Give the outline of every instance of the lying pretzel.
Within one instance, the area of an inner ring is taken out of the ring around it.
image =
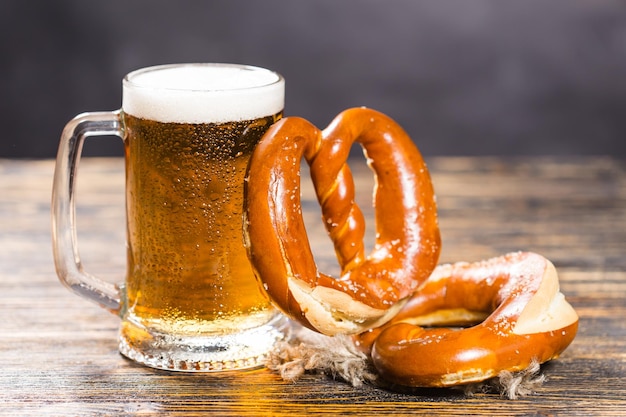
[[[286,118],[273,125],[256,148],[249,167],[246,189],[246,245],[254,268],[269,296],[284,313],[308,327],[328,335],[363,333],[354,337],[367,347],[373,342],[372,359],[382,376],[397,383],[420,386],[448,386],[486,379],[501,371],[525,368],[533,359],[542,362],[554,358],[569,345],[576,332],[577,316],[558,291],[558,281],[553,265],[537,255],[525,254],[512,255],[478,264],[460,264],[438,267],[429,279],[438,259],[440,243],[433,189],[421,155],[405,132],[388,117],[369,109],[351,109],[341,113],[323,133],[304,119]],[[308,161],[324,220],[342,268],[342,277],[335,279],[319,272],[312,257],[301,214],[299,168],[302,156]],[[353,141],[361,143],[376,177],[376,245],[367,259],[363,250],[364,219],[354,200],[354,187],[350,171],[346,163]],[[481,319],[493,312],[482,325],[454,332],[447,329],[425,330],[417,325],[429,320],[438,325]],[[413,315],[418,316],[413,324],[407,323]]]
[[[556,358],[572,341],[577,331],[578,316],[559,290],[557,274],[553,264],[538,254],[518,252],[476,263],[460,263],[439,266],[398,315],[385,326],[360,336],[361,342],[367,345],[373,342],[371,354],[374,365],[385,378],[402,385],[419,386],[450,386],[485,380],[498,375],[502,370],[517,371],[527,368],[534,361],[541,363]],[[420,326],[440,326],[465,325],[476,321],[480,324],[459,330],[439,327],[425,328]]]
[[[256,147],[249,166],[246,188],[246,232],[250,259],[267,292],[282,311],[310,328],[329,335],[340,333],[353,334],[377,327],[395,316],[406,300],[431,273],[438,260],[440,241],[434,193],[429,175],[421,155],[407,134],[390,118],[372,110],[362,108],[346,110],[323,132],[302,118],[285,118],[273,125]],[[312,255],[301,213],[300,192],[300,162],[303,156],[308,163],[327,230],[333,242],[343,275],[336,279],[318,271]],[[364,224],[363,215],[354,201],[354,184],[347,162],[351,146],[356,141],[362,145],[377,179],[375,196],[376,214],[376,242],[372,253],[366,259],[363,246]]]

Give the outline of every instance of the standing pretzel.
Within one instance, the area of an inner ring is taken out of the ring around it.
[[[251,160],[246,187],[246,236],[251,262],[269,295],[284,313],[311,328],[326,334],[357,333],[379,326],[393,317],[419,285],[430,275],[438,260],[440,240],[434,194],[428,171],[419,152],[407,134],[391,118],[370,109],[358,108],[344,111],[323,132],[302,118],[285,118],[273,125],[258,145]],[[336,279],[318,271],[311,252],[301,213],[300,192],[300,160],[306,158],[320,204],[325,225],[333,242],[342,271],[342,276]],[[347,160],[353,142],[360,143],[375,174],[376,239],[374,249],[367,258],[364,254],[364,220],[361,211],[354,201],[354,184]]]

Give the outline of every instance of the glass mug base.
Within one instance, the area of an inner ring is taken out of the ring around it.
[[[279,312],[265,325],[233,333],[199,336],[175,336],[150,329],[127,320],[122,323],[119,340],[119,350],[121,354],[134,361],[153,368],[172,371],[197,372],[212,372],[258,368],[265,366],[270,353],[276,342],[284,338],[290,321]]]

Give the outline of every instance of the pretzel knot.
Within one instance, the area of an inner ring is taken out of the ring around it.
[[[258,144],[250,163],[245,187],[244,234],[250,260],[257,276],[274,304],[288,316],[306,326],[326,335],[350,334],[370,356],[378,372],[391,382],[414,386],[449,386],[485,380],[503,371],[514,371],[555,358],[571,343],[577,331],[578,317],[560,292],[556,270],[549,261],[537,254],[520,252],[480,262],[436,266],[441,247],[434,193],[427,168],[419,152],[407,134],[390,118],[373,110],[357,108],[343,111],[323,132],[302,118],[285,118],[273,125]],[[319,271],[313,258],[301,213],[300,186],[300,164],[302,157],[307,161],[327,231],[333,243],[342,272],[340,277],[334,278]],[[354,142],[361,144],[376,181],[374,196],[376,235],[374,248],[367,257],[364,253],[364,218],[354,199],[354,183],[347,161]],[[451,325],[471,327],[460,329],[444,328]]]
[[[420,153],[404,130],[388,117],[370,109],[356,108],[343,111],[323,132],[302,118],[285,118],[274,124],[257,145],[249,167],[246,187],[245,232],[250,259],[268,294],[284,313],[311,328],[327,335],[358,333],[381,325],[395,315],[413,292],[430,274],[436,265],[441,247],[434,193],[428,171]],[[303,157],[309,163],[311,176],[322,211],[322,218],[333,243],[342,272],[340,277],[334,278],[319,271],[313,258],[301,212],[300,189],[300,162]],[[362,212],[354,201],[354,182],[347,160],[354,142],[361,144],[375,176],[376,237],[373,251],[365,257],[363,239],[365,227]]]

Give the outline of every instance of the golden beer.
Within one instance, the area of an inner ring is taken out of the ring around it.
[[[128,313],[139,324],[168,333],[172,332],[181,335],[194,335],[200,332],[230,333],[266,324],[275,312],[259,288],[248,260],[242,237],[243,184],[249,159],[256,144],[264,133],[281,115],[277,114],[253,120],[206,124],[166,123],[138,118],[131,115],[125,115],[127,181],[128,249],[128,276],[126,282]]]
[[[130,358],[157,368],[207,371],[244,368],[262,365],[266,354],[281,336],[286,321],[271,305],[257,282],[248,259],[243,238],[243,188],[248,162],[256,145],[268,128],[283,115],[284,81],[277,73],[254,67],[214,64],[197,64],[154,67],[129,74],[124,81],[122,111],[126,164],[128,263],[127,276],[122,292],[124,296],[120,337],[120,351]]]

